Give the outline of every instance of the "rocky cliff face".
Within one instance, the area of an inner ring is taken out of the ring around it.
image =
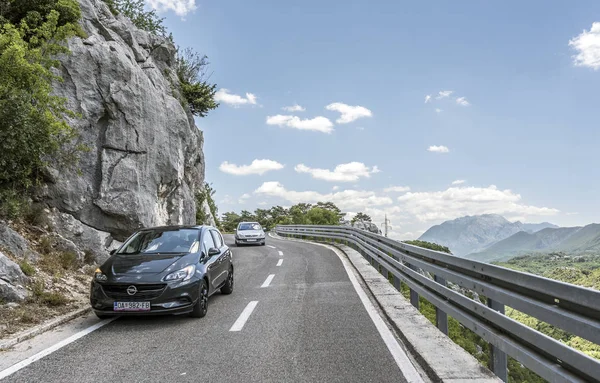
[[[47,184],[39,198],[52,207],[51,218],[54,229],[84,250],[93,251],[100,259],[138,227],[169,224],[189,224],[195,221],[194,191],[202,185],[204,177],[203,136],[194,123],[193,117],[183,108],[178,98],[178,83],[174,68],[175,47],[167,40],[138,29],[122,16],[114,16],[102,0],[80,0],[83,17],[81,23],[88,36],[84,39],[74,38],[68,43],[72,54],[61,58],[60,74],[65,82],[55,84],[55,93],[67,99],[69,108],[80,115],[69,123],[81,133],[80,141],[92,150],[82,154],[78,170],[50,168],[47,175]]]

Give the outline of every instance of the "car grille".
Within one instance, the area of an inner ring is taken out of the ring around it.
[[[116,299],[138,300],[141,299],[152,299],[160,296],[166,287],[166,284],[116,284],[114,285],[102,285],[103,291],[109,298]],[[133,295],[128,295],[127,289],[131,286],[136,286],[137,292]]]
[[[260,235],[256,234],[249,234],[244,236],[247,238],[252,238],[257,237]]]

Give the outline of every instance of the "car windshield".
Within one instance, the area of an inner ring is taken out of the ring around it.
[[[154,230],[148,230],[139,232],[123,245],[117,254],[128,254],[126,255],[143,254],[178,253],[196,252],[199,247],[198,237],[199,231],[195,229],[177,229],[168,231]]]
[[[260,230],[262,229],[259,223],[243,223],[239,225],[238,230],[242,231],[247,230]]]

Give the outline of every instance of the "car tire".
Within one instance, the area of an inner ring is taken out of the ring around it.
[[[266,242],[264,241],[259,245],[264,246],[265,246]]]
[[[230,267],[227,280],[225,284],[221,289],[220,288],[222,294],[226,294],[227,295],[232,293],[233,292],[234,282],[234,275],[233,268]]]
[[[192,312],[190,314],[191,317],[197,318],[201,318],[206,316],[208,307],[208,288],[206,282],[202,280],[199,287],[199,296],[197,301],[193,308]]]

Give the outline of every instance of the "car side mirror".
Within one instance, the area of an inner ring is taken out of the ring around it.
[[[110,251],[109,254],[112,255],[116,253],[117,249],[114,249]]]
[[[216,248],[210,248],[208,251],[208,255],[211,256],[215,255],[220,254],[220,250]]]

